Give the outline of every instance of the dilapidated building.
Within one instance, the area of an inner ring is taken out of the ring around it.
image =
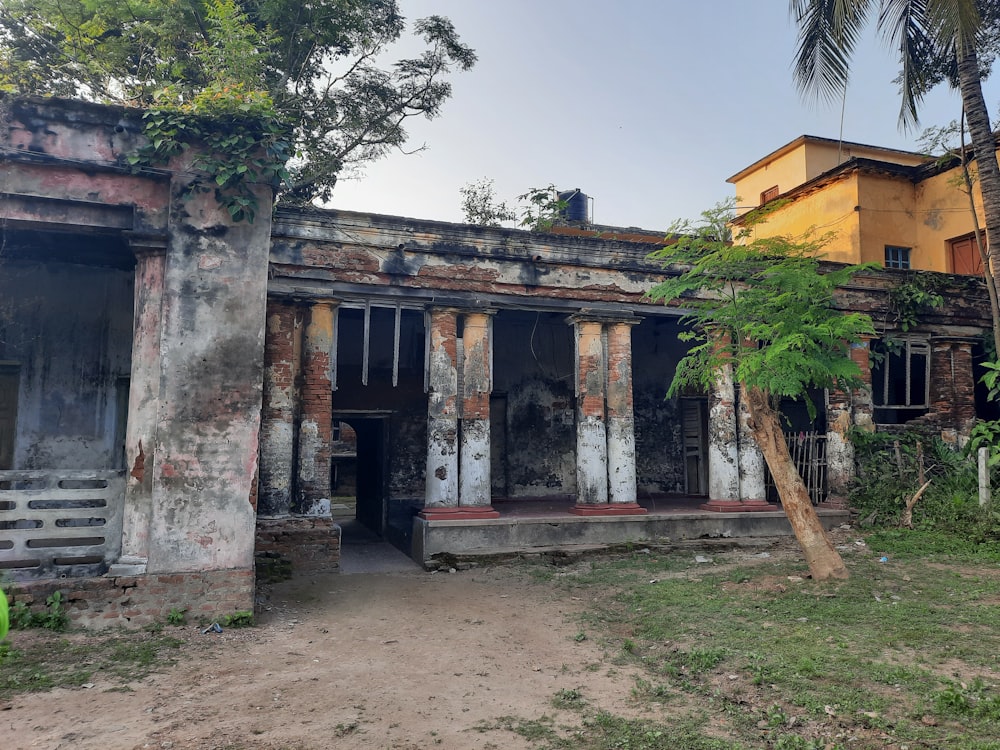
[[[84,622],[149,622],[180,606],[205,614],[253,608],[254,554],[288,557],[300,569],[336,570],[341,535],[329,512],[341,468],[350,465],[358,520],[426,565],[455,556],[662,539],[789,533],[731,383],[722,377],[715,392],[664,396],[684,351],[682,310],[650,303],[644,293],[671,272],[646,259],[663,237],[636,231],[623,235],[592,228],[565,234],[545,234],[330,210],[281,210],[234,224],[208,193],[189,195],[190,161],[136,171],[126,160],[141,141],[137,112],[53,99],[2,100],[0,206],[0,564],[28,596],[37,586],[70,585],[75,616]],[[921,321],[927,338],[924,418],[937,429],[962,434],[976,415],[971,346],[988,322],[982,289],[974,279],[944,277],[948,302]],[[847,518],[829,499],[843,499],[853,469],[846,429],[872,423],[872,392],[818,394],[826,408],[819,423],[805,424],[790,404],[796,438],[810,441],[813,497],[830,523]],[[885,311],[893,274],[872,272],[842,293],[845,308]],[[855,349],[861,369],[870,373],[868,348]],[[908,364],[903,388],[917,382]]]

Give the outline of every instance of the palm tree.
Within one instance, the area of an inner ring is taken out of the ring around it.
[[[982,90],[982,72],[979,54],[988,32],[995,32],[999,9],[997,0],[790,0],[790,12],[799,29],[799,43],[794,62],[796,84],[802,92],[814,92],[825,98],[839,97],[848,83],[852,53],[865,25],[875,16],[878,31],[899,54],[902,103],[899,119],[904,128],[915,124],[922,95],[945,76],[959,89],[977,168],[983,204],[987,242],[979,245],[991,302],[995,346],[1000,353],[1000,303],[996,292],[1000,265],[990,264],[990,245],[1000,247],[1000,168],[996,154],[996,142]]]

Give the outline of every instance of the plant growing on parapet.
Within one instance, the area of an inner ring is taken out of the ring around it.
[[[538,232],[544,232],[550,230],[563,216],[568,206],[567,201],[560,199],[554,183],[542,188],[531,188],[526,192],[518,196],[518,200],[525,204],[521,215],[520,226]]]
[[[732,204],[723,204],[703,213],[701,222],[678,221],[669,231],[678,241],[650,255],[677,274],[648,291],[650,298],[682,307],[693,329],[683,337],[694,344],[678,365],[668,395],[674,395],[690,385],[709,391],[726,372],[731,372],[749,409],[751,431],[759,444],[814,579],[847,578],[848,572],[821,524],[785,443],[778,406],[781,398],[804,399],[811,413],[816,409],[807,396],[809,388],[849,388],[860,383],[860,371],[849,355],[849,345],[875,333],[868,315],[841,312],[835,304],[834,291],[867,265],[820,269],[823,240],[793,241],[783,237],[752,238],[753,218],[742,226],[736,244],[718,240],[718,227],[732,215]]]
[[[504,201],[498,200],[495,193],[494,180],[485,177],[480,180],[468,183],[459,189],[462,199],[461,205],[466,223],[482,226],[500,227],[505,223],[515,222],[518,217],[517,211]]]
[[[518,202],[515,206],[497,199],[493,179],[483,178],[479,180],[468,183],[458,190],[463,197],[461,205],[466,222],[474,225],[499,227],[507,224],[516,225],[535,232],[547,232],[563,217],[568,205],[567,201],[560,199],[554,184],[539,188],[532,188],[515,198]]]
[[[275,117],[260,133],[267,138],[274,123],[291,143],[284,156],[291,156],[280,197],[298,203],[328,199],[338,179],[406,144],[406,122],[415,117],[435,118],[452,92],[447,79],[452,70],[468,70],[476,60],[473,50],[462,44],[452,24],[440,15],[418,20],[411,27],[423,41],[423,52],[388,66],[375,65],[407,29],[396,0],[194,0],[148,0],[138,3],[115,0],[7,0],[0,16],[0,88],[26,94],[48,94],[119,103],[212,119],[218,114],[222,126],[231,125],[234,118]],[[178,133],[181,149],[197,133]],[[192,125],[198,132],[209,130],[205,121]],[[224,156],[228,145],[221,141],[216,143]],[[239,200],[226,207],[239,211]],[[161,134],[169,136],[169,122]]]

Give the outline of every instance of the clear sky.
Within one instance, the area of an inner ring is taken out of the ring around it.
[[[533,187],[579,188],[592,198],[595,223],[662,229],[678,218],[695,218],[701,211],[734,193],[726,178],[801,134],[838,138],[842,106],[800,97],[790,71],[797,38],[784,0],[399,0],[402,13],[410,20],[433,14],[446,15],[480,58],[473,71],[452,75],[453,95],[435,121],[411,120],[409,147],[425,144],[427,149],[415,155],[394,154],[368,167],[362,179],[339,183],[331,207],[446,221],[462,221],[460,187],[481,177],[494,178],[498,197],[510,200]],[[892,54],[873,33],[857,54],[844,110],[843,139],[916,151],[921,129],[959,119],[960,98],[944,86],[931,93],[922,108],[920,126],[909,134],[898,129],[899,95],[893,80],[898,70]],[[1000,89],[992,80],[984,92],[991,113],[996,112]]]

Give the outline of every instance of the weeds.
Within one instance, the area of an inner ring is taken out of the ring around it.
[[[569,709],[578,710],[583,708],[586,704],[581,691],[577,689],[563,689],[558,691],[552,700],[553,707],[561,709]]]
[[[222,621],[223,626],[230,628],[245,628],[254,626],[254,616],[252,612],[248,611],[238,611],[224,617]]]
[[[33,611],[22,602],[17,602],[10,608],[9,617],[11,629],[22,630],[32,628],[42,628],[47,630],[58,631],[65,630],[68,625],[68,616],[64,608],[63,595],[57,590],[46,599],[45,608],[41,611]]]
[[[140,679],[160,666],[172,663],[172,652],[181,645],[181,641],[170,637],[133,631],[122,631],[112,634],[103,633],[99,635],[73,634],[65,637],[39,630],[35,633],[17,636],[10,645],[0,670],[0,701],[18,693],[48,690],[57,687],[74,687],[93,681],[98,675],[117,684],[113,687],[121,688],[133,680]]]

